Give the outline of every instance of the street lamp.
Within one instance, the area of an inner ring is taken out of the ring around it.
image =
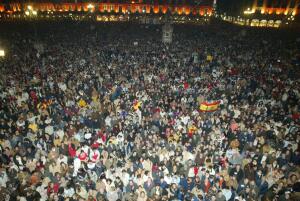
[[[255,12],[253,8],[252,11],[248,6],[247,10],[244,11],[244,14],[247,15],[253,14]]]
[[[94,10],[95,6],[92,4],[88,4],[87,9],[88,7],[89,12],[94,12]]]
[[[28,5],[27,8],[26,12],[25,10],[25,15],[28,16],[36,16],[37,15],[37,11],[33,9],[34,8],[30,5]]]

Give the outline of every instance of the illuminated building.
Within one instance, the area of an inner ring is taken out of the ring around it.
[[[38,12],[84,12],[107,13],[117,13],[124,14],[128,13],[135,14],[165,14],[167,13],[173,15],[195,15],[193,16],[208,14],[206,15],[211,15],[213,10],[213,0],[203,0],[201,4],[197,3],[199,1],[187,0],[134,0],[126,1],[108,0],[106,1],[92,2],[88,2],[80,3],[78,0],[77,3],[72,2],[64,3],[66,2],[57,3],[57,1],[53,2],[37,1],[23,2],[13,2],[4,4],[0,2],[0,12],[10,12],[14,13],[19,12],[25,12],[25,8],[30,6]]]
[[[249,26],[268,27],[277,27],[289,25],[294,24],[297,20],[295,19],[299,16],[300,6],[300,0],[284,0],[286,1],[280,0],[241,0],[245,3],[241,3],[240,12],[235,13],[230,15],[222,14],[222,19],[236,24]],[[239,17],[236,16],[239,15]]]

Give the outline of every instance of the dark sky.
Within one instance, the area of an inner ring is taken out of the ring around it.
[[[217,3],[217,7],[218,11],[223,12],[221,13],[225,12],[229,14],[238,14],[244,12],[242,11],[248,7],[251,7],[253,0],[218,0]]]

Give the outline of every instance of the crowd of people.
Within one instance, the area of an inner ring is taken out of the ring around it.
[[[296,57],[299,52],[296,34],[287,30],[249,29],[218,23],[202,26],[174,25],[173,43],[163,45],[161,25],[119,24],[96,24],[85,22],[36,22],[26,24],[9,23],[1,27],[0,40],[7,53],[1,60],[0,107],[0,200],[19,201],[199,201],[239,201],[276,200],[281,201],[300,200],[300,152],[299,141],[300,104],[299,64]],[[201,103],[218,103],[216,111],[203,111],[199,109]]]

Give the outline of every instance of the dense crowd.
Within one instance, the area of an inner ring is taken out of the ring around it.
[[[245,29],[229,25],[215,24],[204,26],[174,26],[173,43],[165,46],[161,41],[161,26],[130,24],[104,24],[47,22],[49,23],[7,24],[0,33],[1,45],[7,49],[6,57],[1,59],[0,130],[0,200],[21,201],[160,201],[215,201],[300,200],[300,146],[299,124],[300,120],[299,100],[300,96],[299,64],[296,59],[299,49],[296,40],[296,34],[287,30]],[[201,103],[215,101],[219,104],[217,111],[205,112],[198,110]]]

